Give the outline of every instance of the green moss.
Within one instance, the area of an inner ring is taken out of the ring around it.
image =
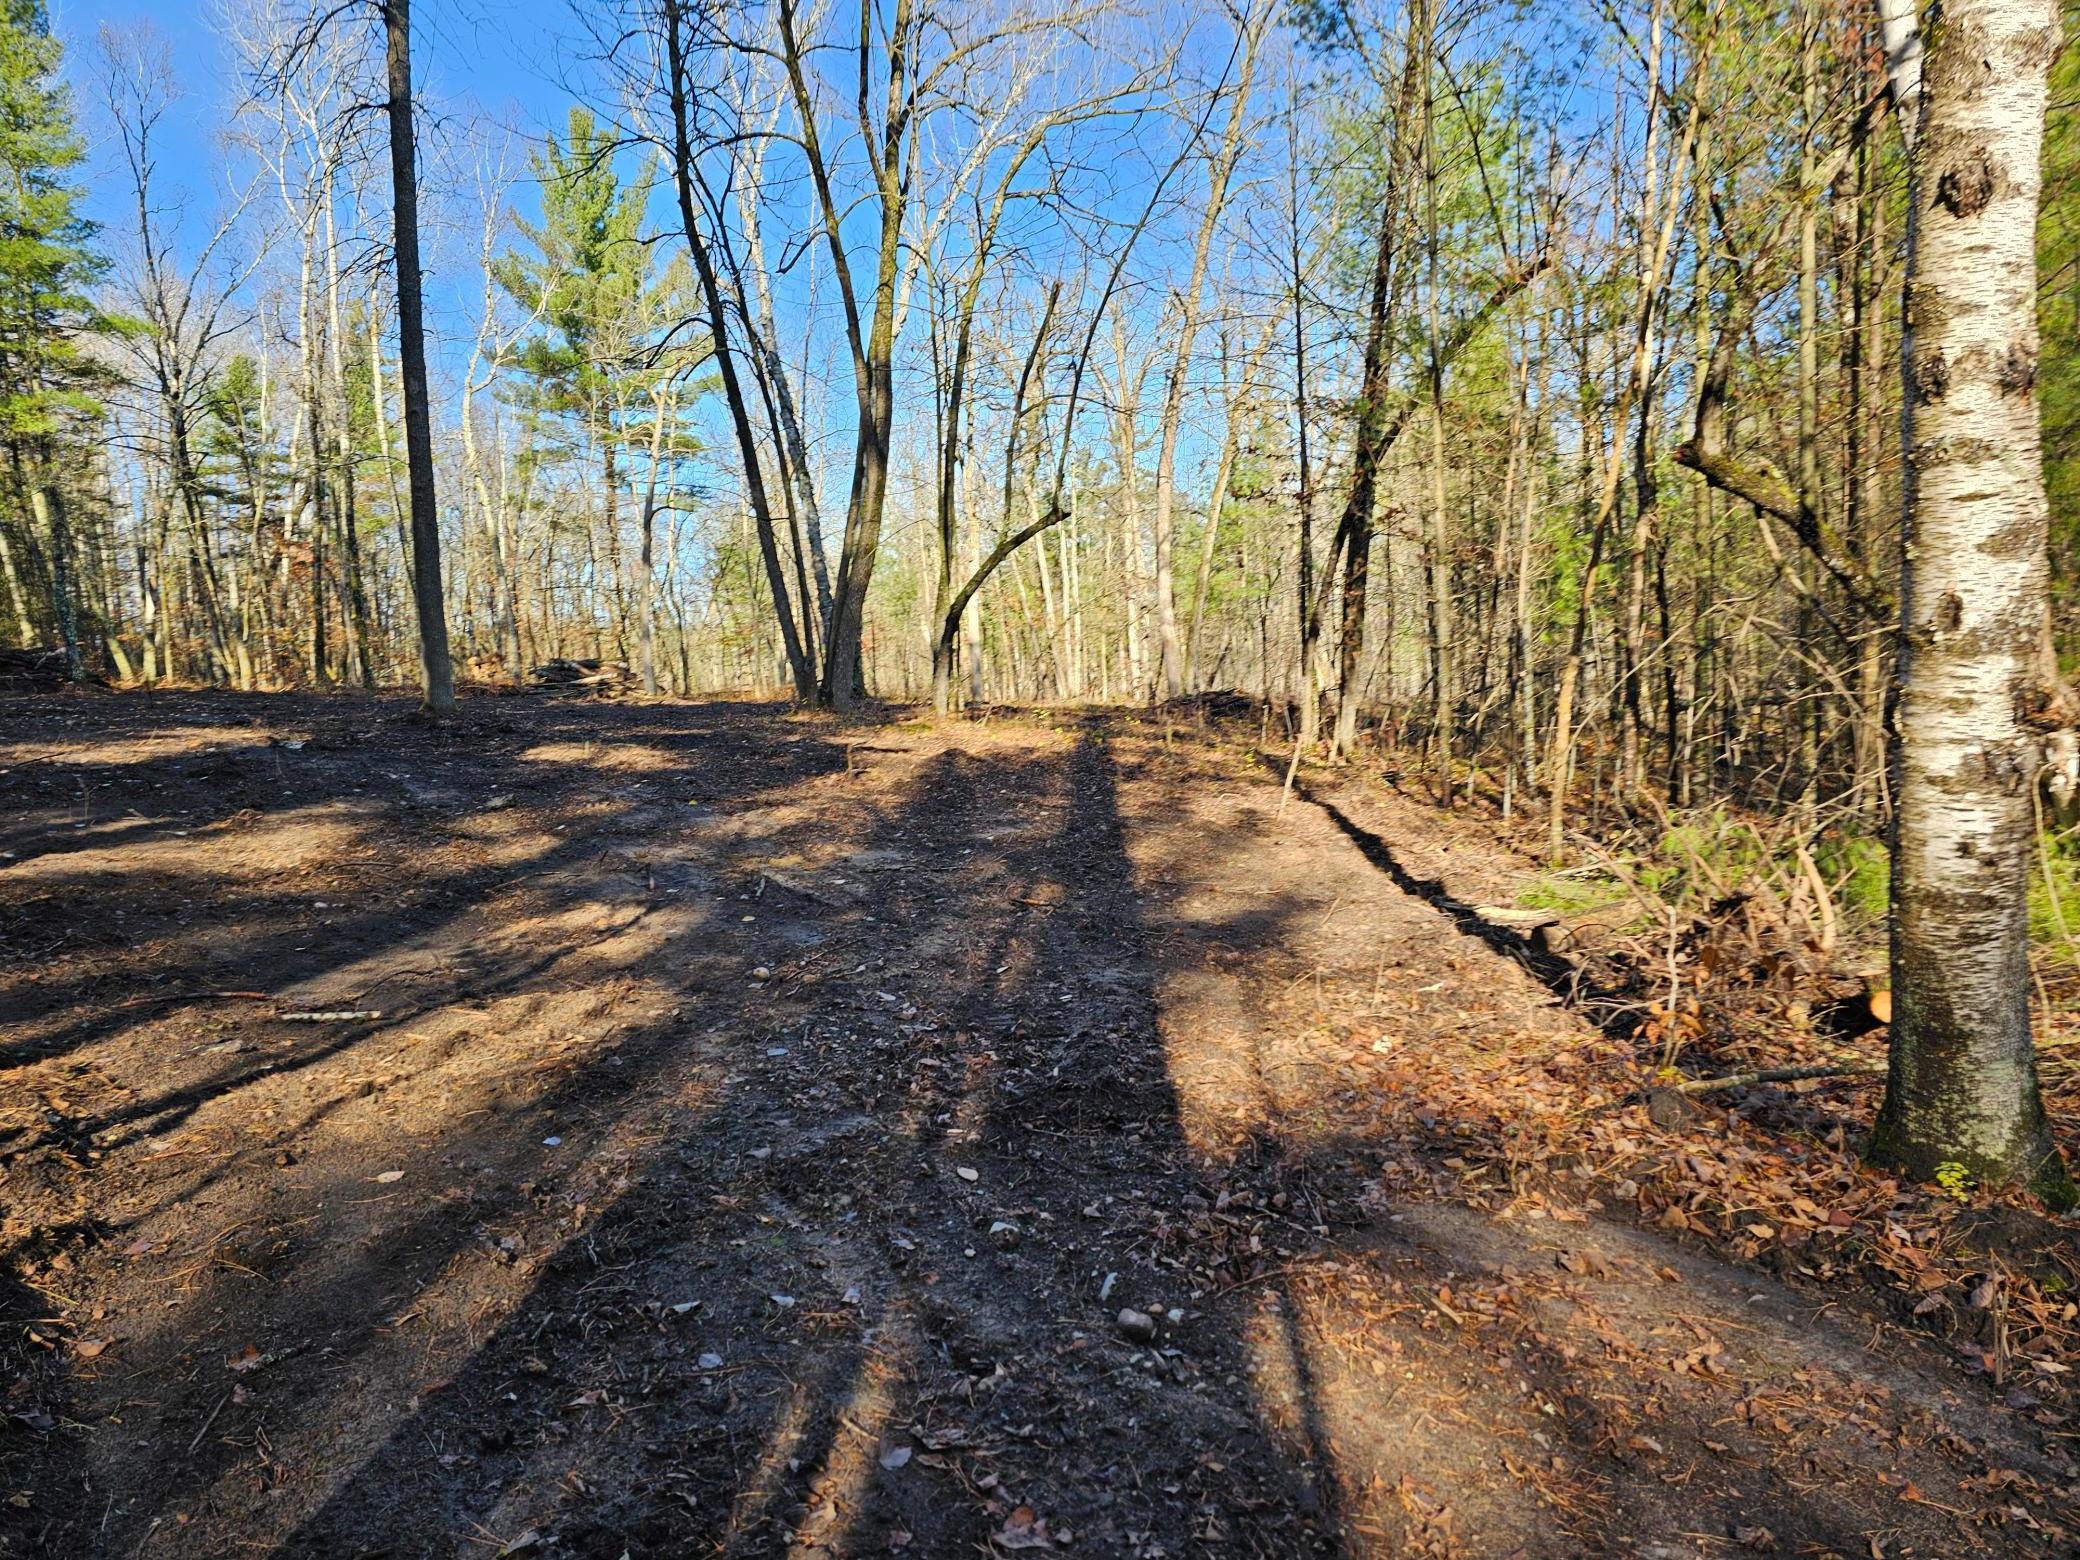
[[[2029,907],[2031,939],[2055,961],[2080,964],[2080,845],[2070,836],[2053,835],[2043,843],[2032,866]]]
[[[2030,1190],[2055,1212],[2068,1213],[2080,1206],[2080,1189],[2076,1187],[2062,1160],[2055,1153],[2042,1162],[2030,1183]]]
[[[1521,908],[1546,911],[1563,915],[1594,910],[1615,903],[1624,897],[1623,887],[1610,878],[1601,876],[1587,877],[1577,873],[1554,873],[1540,876],[1518,891],[1517,902]]]
[[[1824,879],[1834,888],[1840,910],[1854,919],[1873,922],[1884,919],[1889,909],[1890,856],[1883,840],[1860,833],[1841,832],[1824,838],[1815,853],[1815,861]]]
[[[1934,1159],[1926,1146],[1909,1145],[1897,1119],[1881,1109],[1864,1154],[1869,1163],[1900,1171],[1919,1182],[1932,1183],[1940,1194],[1962,1201],[1974,1186],[2000,1188],[2020,1182],[2055,1212],[2065,1213],[2080,1205],[2080,1194],[2055,1148],[2047,1148],[2042,1158],[2025,1172],[2011,1160],[1999,1164],[1968,1153],[1957,1159]]]

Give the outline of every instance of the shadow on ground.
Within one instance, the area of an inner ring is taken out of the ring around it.
[[[1269,868],[1246,901],[1184,922],[1128,846],[1131,831],[1190,863],[1259,849],[1249,827],[1194,833],[1182,801],[1200,781],[1093,723],[998,732],[850,731],[744,706],[474,705],[460,735],[341,700],[200,700],[38,704],[0,795],[22,805],[7,826],[0,1061],[20,1084],[0,1120],[8,1209],[8,1319],[33,1333],[6,1403],[4,1540],[18,1553],[284,1556],[1081,1553],[1089,1556],[1649,1553],[1678,1523],[1727,1533],[1761,1510],[1787,1541],[1855,1551],[1870,1512],[1784,1470],[1707,1403],[1657,1385],[1619,1406],[1581,1347],[1575,1301],[1511,1268],[1551,1254],[1478,1220],[1399,1219],[1369,1199],[1382,1144],[1275,1118],[1212,1151],[1188,1129],[1179,1080],[1196,1044],[1173,993],[1207,966],[1284,968],[1320,917],[1323,890],[1380,897],[1382,935],[1436,938],[1436,915],[1332,840],[1308,844],[1317,877]],[[1743,1469],[1698,1483],[1642,1459],[1639,1426],[1727,1439]],[[1272,1017],[1236,1008],[1245,1093],[1282,1063]],[[290,1001],[383,1015],[297,1027],[272,1016]]]

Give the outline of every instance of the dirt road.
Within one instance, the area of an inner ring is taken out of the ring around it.
[[[424,728],[400,704],[285,698],[123,696],[0,703],[0,1306],[0,1554],[98,1556],[1200,1555],[2020,1555],[2070,1553],[2073,1433],[2045,1398],[2006,1398],[1879,1314],[1712,1257],[1610,1205],[1595,1178],[1497,1179],[1469,1201],[1414,1193],[1459,1153],[1465,1080],[1505,1057],[1512,1089],[1564,1091],[1619,1053],[1522,967],[1410,888],[1453,851],[1470,880],[1506,881],[1511,864],[1361,792],[1288,805],[1250,757],[1110,719],[847,727],[755,706],[475,700],[457,732]]]

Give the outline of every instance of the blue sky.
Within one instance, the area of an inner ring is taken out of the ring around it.
[[[99,107],[97,34],[104,25],[124,30],[147,24],[167,43],[181,97],[157,129],[160,202],[187,254],[204,239],[230,185],[221,140],[227,118],[248,90],[221,18],[243,0],[50,0],[51,23],[67,49],[65,67],[90,155],[85,207],[120,251],[136,217]],[[465,142],[497,140],[500,126],[515,132],[510,203],[526,213],[536,204],[525,176],[525,151],[550,127],[560,128],[587,72],[592,45],[568,0],[421,0],[413,6],[415,83],[421,100],[421,134]],[[429,180],[424,210],[430,345],[437,374],[457,375],[467,354],[482,289],[473,233],[439,233],[444,194],[422,148],[422,170]],[[349,13],[338,25],[377,26],[372,5],[363,14]]]
[[[567,0],[422,0],[413,8],[415,69],[426,101],[437,109],[478,111],[531,133],[562,119],[587,46]],[[95,36],[103,25],[125,28],[148,22],[168,41],[184,96],[176,122],[168,126],[167,168],[214,167],[216,131],[244,87],[217,18],[240,0],[50,0],[51,22],[67,48],[67,74],[75,83],[87,129],[94,128],[89,76]],[[92,191],[102,216],[118,214],[112,189]]]

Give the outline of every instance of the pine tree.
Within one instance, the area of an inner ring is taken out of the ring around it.
[[[631,426],[631,410],[679,366],[679,355],[662,350],[671,327],[685,312],[666,318],[672,282],[655,280],[652,254],[640,230],[652,183],[647,174],[628,179],[614,166],[614,144],[583,107],[572,108],[563,141],[554,138],[531,161],[542,191],[543,221],[515,220],[533,253],[510,252],[494,263],[497,281],[545,327],[519,344],[513,359],[527,381],[522,403],[539,421],[564,424],[572,447],[595,446],[600,460],[603,531],[621,653],[626,656],[631,602],[621,538],[621,500],[635,464],[629,447],[643,432]],[[635,595],[647,598],[648,581],[637,579]],[[652,516],[641,509],[644,528]]]
[[[0,431],[12,489],[6,523],[24,542],[30,569],[43,585],[72,677],[84,675],[77,572],[58,475],[60,453],[101,411],[93,393],[109,375],[86,351],[87,338],[112,327],[88,293],[107,265],[95,246],[96,228],[77,208],[82,193],[71,177],[86,155],[74,125],[70,95],[57,78],[62,48],[51,34],[44,0],[0,0]]]
[[[495,262],[498,282],[521,307],[537,314],[547,329],[522,341],[515,354],[515,363],[533,382],[533,410],[553,416],[575,417],[596,426],[615,364],[613,351],[620,324],[642,300],[650,285],[651,255],[639,232],[648,182],[625,181],[613,165],[613,147],[585,108],[573,107],[563,141],[552,135],[531,161],[542,192],[543,219],[539,224],[515,219],[534,253],[510,252]]]

